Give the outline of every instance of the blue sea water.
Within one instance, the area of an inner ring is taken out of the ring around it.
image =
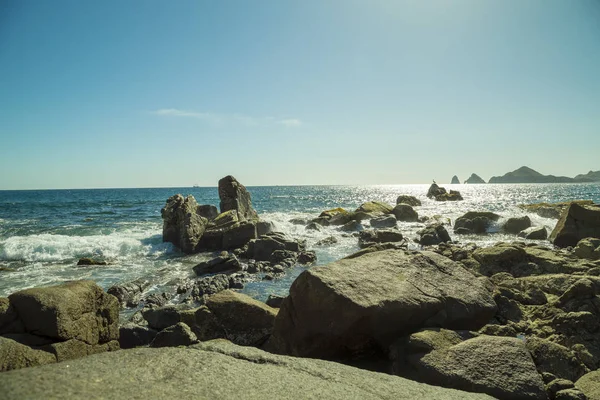
[[[184,255],[170,244],[162,242],[162,222],[160,212],[167,198],[174,194],[192,194],[200,204],[219,204],[217,188],[97,189],[81,190],[0,191],[0,297],[25,288],[54,284],[75,279],[92,279],[105,288],[117,283],[140,278],[150,279],[153,283],[150,291],[173,291],[178,281],[193,276],[192,267],[202,260],[210,258],[211,254]],[[427,185],[353,186],[294,186],[248,187],[254,206],[263,219],[272,221],[277,229],[293,237],[306,240],[308,248],[317,251],[318,266],[339,259],[358,250],[357,239],[329,226],[319,231],[311,231],[288,221],[293,218],[314,218],[323,210],[338,207],[354,209],[364,202],[374,200],[387,202],[393,205],[399,194],[415,195],[424,203],[416,209],[420,216],[440,215],[452,221],[467,211],[486,210],[499,213],[503,219],[524,214],[516,205],[521,204],[588,199],[600,204],[600,183],[587,184],[443,185],[449,189],[459,190],[466,200],[458,202],[436,202],[426,198]],[[285,278],[272,281],[257,280],[246,285],[244,292],[264,300],[270,293],[285,294],[293,280],[305,268],[297,267],[290,270]],[[473,242],[483,246],[514,238],[498,232],[489,235],[460,237],[461,241]],[[83,267],[75,265],[80,257],[102,257],[111,263],[106,266]],[[424,224],[399,222],[398,227],[405,236],[411,239]],[[529,214],[535,225],[546,225],[550,231],[557,221]],[[329,236],[336,236],[338,243],[328,247],[314,246],[318,241]],[[419,248],[413,242],[410,247]]]

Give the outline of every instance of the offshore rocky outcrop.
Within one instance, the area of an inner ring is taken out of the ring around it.
[[[450,183],[453,184],[460,184],[460,180],[459,179],[455,174],[452,178]]]
[[[472,173],[470,177],[465,181],[465,184],[484,184],[486,183],[481,177],[474,173]]]
[[[456,201],[463,200],[463,199],[459,191],[450,190],[448,193],[445,188],[439,186],[435,183],[433,183],[428,190],[427,195],[428,198],[431,198],[437,201]]]
[[[14,293],[7,298],[0,298],[0,371],[8,370],[69,360],[91,354],[119,349],[119,332],[118,321],[119,304],[115,297],[106,293],[92,281],[75,281],[51,287],[29,289]]]
[[[576,181],[572,178],[562,176],[544,175],[528,167],[524,166],[507,173],[502,176],[495,176],[490,178],[489,183],[566,183],[572,182]]]

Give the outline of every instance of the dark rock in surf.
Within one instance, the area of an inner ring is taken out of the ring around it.
[[[77,265],[80,266],[101,266],[108,265],[108,262],[89,258],[81,258],[80,260],[79,258]]]
[[[361,249],[380,243],[395,242],[401,242],[403,239],[403,235],[398,230],[392,229],[379,229],[377,230],[364,230],[359,233],[359,240],[358,244]]]
[[[396,227],[397,225],[397,220],[395,216],[393,215],[384,215],[386,216],[375,217],[370,220],[370,224],[372,228],[387,228]]]
[[[510,218],[504,223],[502,227],[503,231],[508,233],[517,234],[522,231],[530,227],[531,227],[531,219],[527,216],[522,216],[520,217],[514,217]]]
[[[237,212],[238,220],[241,221],[250,220],[250,221],[258,219],[258,215],[254,209],[252,208],[251,197],[245,186],[238,182],[233,176],[229,175],[219,180],[218,189],[220,200],[220,209],[221,213],[231,210],[235,210]]]
[[[240,271],[242,269],[241,264],[237,257],[234,255],[224,252],[217,257],[207,261],[200,263],[193,267],[194,272],[199,276],[211,274]]]
[[[419,220],[418,214],[409,204],[401,203],[396,205],[392,211],[393,215],[395,216],[398,221],[411,222],[415,222]]]
[[[446,242],[451,242],[451,239],[448,233],[443,224],[439,223],[430,225],[423,229],[418,231],[417,234],[419,235],[418,242],[420,244],[423,246],[435,245]]]
[[[417,206],[421,206],[422,204],[420,200],[413,196],[405,195],[399,195],[396,201],[396,204],[407,204],[413,207]]]
[[[546,240],[548,236],[548,233],[545,227],[532,227],[525,229],[518,233],[518,237],[524,238],[530,240]]]
[[[469,212],[456,219],[454,227],[454,232],[459,234],[468,233],[473,233],[477,234],[486,233],[488,228],[496,221],[500,218],[500,215],[490,212]]]
[[[163,222],[163,242],[171,242],[185,253],[189,254],[194,253],[199,242],[208,224],[208,220],[197,213],[198,205],[193,196],[189,196],[185,198],[182,195],[178,194],[169,198],[165,206],[161,211]]]

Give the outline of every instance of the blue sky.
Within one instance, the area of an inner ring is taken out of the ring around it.
[[[571,176],[600,168],[600,2],[593,0],[467,0],[445,1],[340,0],[108,1],[70,1],[4,0],[0,6],[0,189],[109,187],[214,186],[220,177],[231,174],[247,185],[304,184],[384,184],[446,182],[456,173],[463,181],[474,171],[485,179],[527,165],[543,173]]]

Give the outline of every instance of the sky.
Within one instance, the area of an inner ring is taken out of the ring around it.
[[[453,1],[351,0],[282,0],[73,1],[5,0],[0,2],[0,189],[215,186],[219,178],[230,174],[246,185],[360,184],[447,183],[455,173],[463,181],[473,172],[487,180],[526,165],[542,173],[571,176],[600,168],[600,0],[457,0]]]

